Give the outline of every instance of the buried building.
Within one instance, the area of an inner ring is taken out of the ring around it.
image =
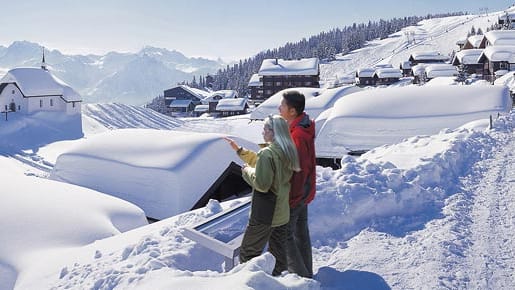
[[[317,157],[328,159],[340,158],[344,155],[356,152],[363,152],[379,146],[401,142],[403,139],[419,135],[433,135],[446,128],[455,129],[469,122],[481,119],[486,119],[501,113],[509,112],[512,107],[512,102],[507,86],[443,86],[416,86],[368,90],[355,93],[340,99],[329,109],[318,117],[316,121],[320,125],[318,129],[315,143]]]
[[[173,216],[205,205],[211,198],[221,200],[250,193],[251,189],[241,177],[240,165],[242,162],[220,134],[208,133],[196,133],[146,129],[122,129],[95,135],[87,139],[70,151],[64,153],[58,157],[50,178],[90,188],[125,200],[137,205],[144,210],[147,217],[158,220]],[[257,145],[238,138],[238,143],[250,149],[257,150]]]

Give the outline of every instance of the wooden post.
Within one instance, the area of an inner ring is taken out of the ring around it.
[[[492,129],[493,127],[493,119],[491,114],[489,118],[490,119],[489,124],[489,129]]]

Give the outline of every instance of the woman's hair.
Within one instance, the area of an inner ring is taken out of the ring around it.
[[[269,115],[265,120],[264,124],[267,128],[271,129],[274,133],[274,141],[280,146],[284,153],[289,163],[289,168],[296,172],[300,171],[300,165],[297,150],[293,142],[290,134],[288,125],[285,119],[279,115]]]

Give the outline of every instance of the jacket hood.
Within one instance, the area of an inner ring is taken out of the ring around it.
[[[315,136],[315,126],[314,121],[310,119],[309,115],[304,112],[291,122],[290,126],[290,130],[295,127],[300,128],[303,135],[305,135],[308,137],[314,138]]]

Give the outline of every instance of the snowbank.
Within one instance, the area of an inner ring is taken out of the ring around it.
[[[18,277],[24,275],[24,271],[30,268],[33,262],[39,260],[41,254],[67,248],[84,246],[97,240],[108,237],[142,226],[147,223],[143,211],[130,203],[85,188],[17,173],[10,173],[5,171],[1,174],[3,182],[2,186],[0,208],[0,285],[2,289],[11,289]],[[16,166],[12,160],[4,157],[0,157],[0,167],[12,168]]]
[[[94,189],[129,201],[141,207],[150,218],[163,219],[190,210],[232,162],[242,165],[241,161],[220,134],[208,133],[197,133],[144,129],[122,129],[99,134],[92,136],[58,157],[50,178]],[[258,149],[256,145],[239,138],[237,142],[248,148]]]
[[[333,106],[338,99],[350,94],[361,90],[361,88],[352,85],[350,86],[345,86],[329,89],[307,88],[296,88],[279,91],[261,104],[252,112],[250,118],[253,120],[261,120],[272,114],[278,114],[278,108],[282,100],[282,94],[288,90],[296,90],[304,94],[306,100],[305,107],[305,111],[309,114],[312,119],[316,119],[318,115],[327,109]]]
[[[316,141],[317,157],[339,157],[345,154],[350,150],[358,150],[369,149],[386,144],[394,144],[410,136],[436,134],[443,128],[456,128],[470,121],[487,118],[491,115],[507,112],[512,108],[512,101],[507,87],[501,86],[426,86],[418,87],[405,87],[369,90],[352,94],[338,100],[332,109],[329,117],[317,134]]]
[[[61,140],[71,140],[83,137],[81,114],[68,115],[58,112],[36,112],[38,113],[26,114],[12,113],[8,115],[8,122],[4,119],[0,120],[0,146],[6,148],[36,148],[42,145]]]

